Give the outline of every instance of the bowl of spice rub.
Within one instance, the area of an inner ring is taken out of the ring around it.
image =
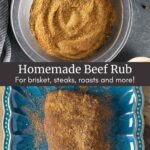
[[[43,87],[31,86],[26,86],[22,87],[19,86],[15,87],[6,87],[4,95],[4,107],[5,111],[3,125],[4,123],[4,132],[5,136],[4,145],[4,149],[9,150],[9,149],[14,150],[144,150],[143,131],[144,126],[143,115],[143,103],[144,105],[143,95],[141,87],[101,87],[91,86],[87,87],[69,86],[60,87],[52,86]]]
[[[24,0],[12,0],[11,13],[11,22],[14,34],[19,44],[23,50],[33,61],[40,62],[46,62],[69,61],[79,61],[102,62],[108,62],[114,59],[124,46],[129,36],[132,24],[132,4],[131,0]]]

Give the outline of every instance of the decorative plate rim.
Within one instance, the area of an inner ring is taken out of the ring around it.
[[[135,136],[137,144],[137,150],[145,150],[145,146],[143,137],[144,131],[144,126],[145,126],[143,113],[144,105],[144,99],[143,88],[141,87],[136,86],[135,88],[134,86],[134,90],[136,95],[137,102],[135,108],[136,126],[137,124],[136,128],[136,132],[134,136]]]
[[[144,125],[144,116],[143,118],[144,101],[143,89],[140,85],[140,87],[136,86],[137,87],[133,87],[134,92],[136,97],[137,102],[134,109],[135,116],[136,122],[136,129],[134,135],[137,145],[136,149],[139,150],[144,150],[145,148],[144,139],[143,141]],[[11,113],[10,102],[10,98],[12,90],[12,87],[10,86],[6,86],[3,93],[3,107],[4,111],[3,120],[3,126],[4,140],[3,142],[4,146],[4,150],[10,150],[11,137],[10,124]]]
[[[4,90],[3,97],[3,108],[4,112],[3,119],[3,125],[4,141],[4,150],[9,150],[10,148],[11,135],[10,126],[11,111],[10,104],[10,97],[12,89],[11,86],[6,86]]]

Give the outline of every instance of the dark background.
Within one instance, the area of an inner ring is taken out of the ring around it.
[[[52,81],[51,85],[59,86],[69,86],[73,85],[84,86],[136,86],[150,86],[150,79],[149,81],[150,74],[150,70],[149,72],[147,68],[149,68],[150,64],[150,63],[98,63],[86,63],[86,65],[90,65],[93,68],[103,67],[104,69],[105,64],[108,64],[107,74],[102,71],[100,71],[104,73],[93,73],[87,73],[87,75],[84,71],[85,65],[85,63],[70,63],[62,62],[61,64],[58,62],[54,62],[52,63],[27,63],[22,65],[19,63],[1,63],[0,66],[1,70],[3,70],[0,74],[0,85],[3,86],[3,85],[24,86],[28,85],[28,86],[32,85],[43,86],[43,85],[44,84],[40,82],[30,83],[26,81],[25,83],[16,83],[15,80],[16,77],[25,78],[27,79],[28,77],[33,78],[50,78]],[[45,69],[45,68],[50,67],[61,67],[63,71],[63,67],[65,67],[70,68],[73,64],[76,67],[80,66],[81,69],[81,73],[77,74],[78,73],[59,73],[59,70],[58,73],[47,73],[43,70],[42,73],[35,73],[35,71],[31,71],[31,70],[35,70],[34,67],[41,67]],[[102,79],[102,78],[109,79],[111,78],[114,77],[114,82],[102,82],[98,83],[94,82],[85,82],[81,83],[77,81],[80,78],[87,79],[87,80],[95,78]],[[74,79],[78,82],[75,83],[74,82],[58,83],[53,82],[55,78],[67,79],[68,77]],[[131,80],[134,76],[135,78],[134,82],[119,82],[121,83],[115,82],[116,77],[117,78],[122,79],[127,79],[131,78]],[[118,65],[117,72],[113,73],[111,73],[112,64],[113,65]],[[23,72],[19,75],[19,65],[21,65],[21,69],[25,67],[23,66],[28,66],[24,68],[26,68],[27,68],[25,73],[23,73],[25,71],[20,71]],[[47,81],[44,85],[49,85],[51,84]],[[131,70],[126,68],[128,68],[132,68],[132,72],[128,71]],[[30,71],[28,73],[28,67]],[[10,74],[10,70],[14,70],[11,72]]]
[[[121,52],[114,60],[115,61],[119,62],[123,61],[127,61],[132,58],[140,56],[150,57],[150,0],[132,0],[133,4],[134,13],[132,30],[129,38],[127,43]],[[31,61],[21,49],[17,43],[11,29],[11,25],[9,25],[9,35],[11,40],[12,48],[12,57],[11,61],[14,62],[27,62]],[[8,1],[11,3],[11,0]]]

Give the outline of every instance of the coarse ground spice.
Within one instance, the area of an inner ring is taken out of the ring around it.
[[[106,137],[108,133],[108,125],[113,116],[113,112],[111,110],[110,106],[110,102],[104,102],[98,97],[89,96],[89,95],[77,92],[67,91],[63,91],[59,90],[61,91],[50,92],[47,97],[45,101],[44,110],[45,113],[44,128],[45,133],[48,144],[49,150],[111,150],[111,145],[109,140],[108,142]]]
[[[34,141],[34,147],[39,149],[39,148],[42,143],[44,138],[45,138],[44,127],[42,118],[39,116],[39,112],[34,111],[36,112],[34,112],[29,108],[25,106],[23,106],[22,109],[24,111],[27,113],[31,121],[31,125],[29,129],[25,130],[24,133],[33,132],[34,132],[35,136]],[[41,111],[40,109],[39,111]]]
[[[35,135],[35,148],[39,148],[42,143],[45,136],[43,122],[39,116],[38,113],[34,112],[35,113],[31,113],[30,115],[32,122],[33,126],[33,130],[34,129],[36,134]]]
[[[50,55],[55,56],[61,59],[72,60],[76,60],[83,59],[90,56],[103,46],[106,42],[112,31],[112,27],[114,26],[115,18],[115,11],[112,4],[112,0],[33,0],[30,16],[30,26],[32,34],[33,34],[42,48],[46,53]]]

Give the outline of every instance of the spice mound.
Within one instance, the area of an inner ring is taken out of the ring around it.
[[[107,131],[107,126],[109,122],[112,117],[112,113],[109,105],[107,104],[102,104],[99,98],[97,97],[90,96],[86,94],[82,94],[78,92],[64,91],[55,91],[57,92],[53,92],[49,93],[45,101],[44,108],[45,115],[44,124],[44,130],[45,132],[49,150],[110,150],[110,142],[107,141],[105,137],[106,137]]]
[[[30,14],[30,27],[31,31],[44,51],[48,54],[55,57],[66,60],[80,60],[86,58],[90,56],[103,46],[111,33],[115,18],[114,11],[111,0],[33,0],[33,2]]]

